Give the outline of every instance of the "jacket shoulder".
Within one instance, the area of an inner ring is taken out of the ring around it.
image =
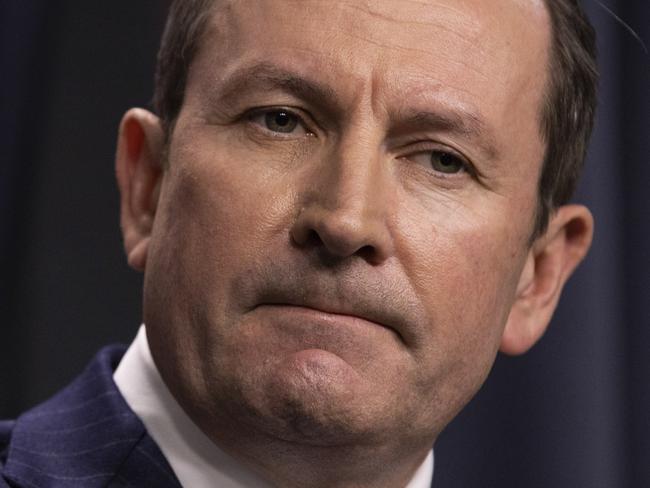
[[[3,468],[8,454],[8,450],[12,432],[16,421],[5,420],[0,422],[0,488],[9,488],[9,486],[4,479],[2,475]]]
[[[127,404],[113,380],[113,374],[125,351],[123,346],[111,346],[102,350],[76,380],[49,400],[22,415],[14,422],[0,423],[0,451],[5,451],[0,460],[0,488],[29,488],[38,487],[61,488],[105,488],[109,486],[150,486],[170,488],[181,488],[179,483],[163,454],[148,434],[144,425]]]
[[[11,437],[11,433],[16,422],[12,420],[0,420],[0,455],[6,448],[9,443]],[[0,462],[2,461],[2,457],[0,457]]]
[[[145,428],[125,403],[113,381],[112,375],[126,348],[119,346],[111,346],[102,350],[78,378],[46,402],[21,415],[15,422],[0,422],[0,480],[0,488],[28,486],[77,486],[98,487],[106,483],[125,458],[132,447],[143,435]]]
[[[16,423],[15,421],[11,420],[0,420],[0,475],[7,459],[7,454],[9,450],[9,442],[11,439],[11,434]],[[2,480],[2,476],[0,476],[0,488],[7,486]]]

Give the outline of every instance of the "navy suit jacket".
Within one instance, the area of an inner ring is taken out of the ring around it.
[[[127,405],[113,381],[113,373],[125,351],[124,347],[112,346],[101,350],[84,372],[70,385],[48,401],[21,416],[15,421],[0,422],[0,488],[64,488],[125,487],[180,488],[181,486],[168,463],[140,420]]]

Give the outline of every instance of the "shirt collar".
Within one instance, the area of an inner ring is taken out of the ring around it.
[[[144,324],[114,373],[114,380],[125,401],[143,423],[174,471],[182,486],[197,488],[207,488],[217,486],[224,488],[247,488],[251,487],[270,488],[269,484],[259,478],[256,474],[220,449],[196,426],[176,401],[164,383],[151,356]],[[430,488],[434,466],[433,452],[431,451],[406,488]]]

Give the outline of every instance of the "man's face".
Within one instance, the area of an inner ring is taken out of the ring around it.
[[[546,77],[550,25],[542,2],[520,0],[348,1],[225,1],[214,15],[190,70],[185,100],[171,140],[146,267],[145,320],[154,358],[176,397],[208,433],[229,419],[272,436],[323,444],[361,440],[368,443],[429,443],[479,388],[494,360],[528,252],[543,150],[538,123]]]

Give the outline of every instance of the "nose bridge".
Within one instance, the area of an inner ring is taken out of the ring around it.
[[[380,202],[376,201],[380,195],[383,184],[383,169],[380,158],[379,143],[372,141],[370,137],[352,133],[345,138],[332,152],[323,164],[324,181],[319,187],[321,202],[325,209],[344,219],[357,219],[362,220],[378,218],[382,208]]]
[[[318,188],[320,204],[335,217],[342,221],[357,222],[367,222],[381,217],[382,207],[376,200],[381,193],[385,168],[381,160],[381,147],[383,138],[373,106],[373,99],[376,89],[371,80],[364,78],[350,89],[354,94],[347,121],[342,128],[339,138],[322,162],[321,169],[324,181]]]
[[[380,141],[369,132],[350,130],[319,162],[312,176],[311,189],[303,202],[304,206],[293,230],[293,238],[299,244],[305,244],[313,237],[331,254],[342,258],[360,252],[368,261],[381,262],[391,254],[392,246],[386,218],[385,194],[388,187],[386,168],[382,160]]]

